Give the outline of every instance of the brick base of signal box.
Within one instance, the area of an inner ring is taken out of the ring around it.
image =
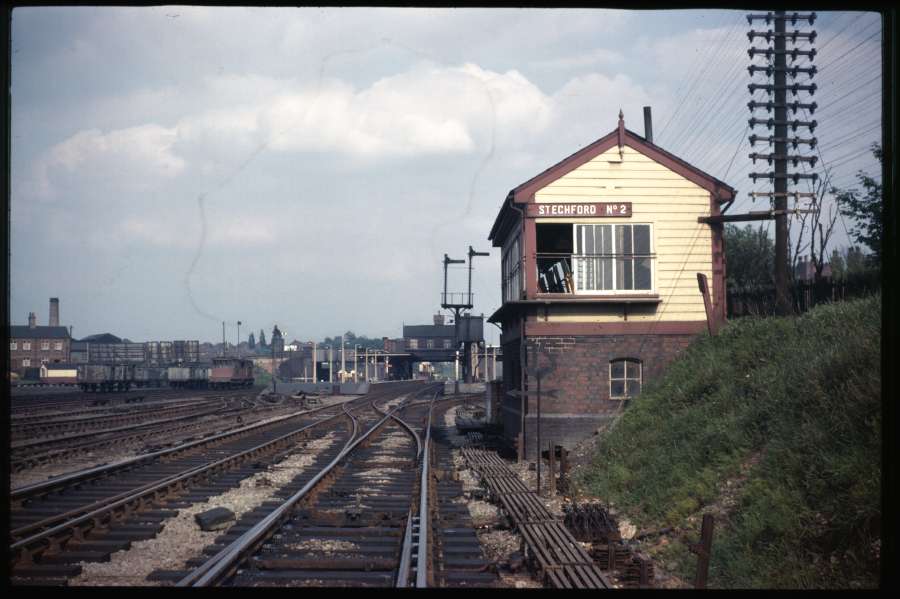
[[[684,350],[696,335],[682,334],[626,334],[622,335],[527,337],[526,342],[529,360],[537,347],[542,352],[539,367],[547,366],[546,355],[555,358],[555,368],[541,378],[541,443],[544,450],[550,440],[569,449],[589,437],[600,427],[627,407],[627,402],[610,399],[609,364],[612,360],[627,358],[640,360],[642,365],[642,387],[657,379],[676,356]],[[500,416],[503,424],[504,439],[510,447],[516,448],[521,427],[520,398],[506,394],[503,399]],[[528,460],[535,460],[537,437],[537,399],[530,396],[525,418],[525,444]],[[530,392],[536,389],[534,377],[528,377]],[[555,391],[555,396],[542,395],[548,391]],[[505,381],[505,389],[510,389],[509,381]],[[504,367],[504,377],[511,375]]]

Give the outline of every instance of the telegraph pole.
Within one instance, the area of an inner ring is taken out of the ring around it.
[[[774,205],[776,213],[775,220],[775,265],[776,313],[786,315],[791,313],[792,302],[788,293],[789,280],[788,273],[788,245],[787,206],[787,143],[786,72],[786,48],[784,11],[776,11],[774,23],[774,65],[774,132],[775,138],[774,149],[776,156],[774,163]]]
[[[813,115],[817,103],[801,103],[796,100],[798,92],[816,93],[815,83],[802,85],[795,82],[787,84],[788,75],[794,82],[801,73],[811,80],[817,71],[815,66],[800,67],[795,64],[798,56],[806,56],[811,64],[816,54],[816,49],[799,50],[793,46],[800,40],[813,44],[817,32],[786,31],[786,21],[790,20],[795,27],[798,21],[807,20],[811,26],[816,17],[815,13],[786,15],[784,10],[757,15],[751,14],[746,17],[751,26],[754,20],[764,20],[767,25],[774,24],[773,29],[759,32],[752,30],[747,34],[752,47],[747,51],[752,61],[758,54],[767,57],[767,65],[751,64],[748,69],[752,78],[756,72],[765,73],[772,83],[760,84],[752,83],[748,86],[751,96],[758,90],[768,91],[770,101],[764,102],[750,101],[748,105],[752,115],[756,109],[764,108],[773,118],[763,119],[751,118],[748,122],[751,127],[764,126],[774,134],[768,137],[762,137],[752,134],[749,139],[752,147],[758,142],[766,142],[774,148],[774,153],[760,154],[755,151],[749,155],[755,164],[757,159],[764,160],[775,169],[764,173],[750,173],[751,179],[766,178],[773,182],[773,193],[750,192],[752,197],[767,196],[771,198],[774,210],[770,213],[775,221],[775,265],[776,313],[784,316],[793,312],[793,303],[790,291],[788,240],[789,233],[787,217],[789,212],[787,200],[789,195],[794,195],[795,201],[800,197],[810,197],[815,194],[788,193],[788,180],[817,179],[817,174],[788,173],[788,161],[795,167],[802,161],[814,166],[818,158],[788,154],[788,144],[795,150],[801,144],[814,148],[817,140],[813,137],[806,139],[796,137],[797,127],[807,127],[811,134],[817,125],[816,121],[788,121],[788,108],[796,115],[798,109],[807,109]],[[758,37],[773,43],[773,47],[763,48],[753,47],[752,42]],[[793,102],[787,102],[787,90],[792,92]],[[796,136],[788,138],[789,125]],[[791,37],[792,49],[787,48],[787,39]],[[787,62],[787,55],[791,55],[791,67]]]

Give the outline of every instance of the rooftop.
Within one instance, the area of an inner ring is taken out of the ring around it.
[[[40,326],[30,327],[26,325],[12,325],[10,328],[10,339],[69,339],[69,334],[68,329],[63,326]]]

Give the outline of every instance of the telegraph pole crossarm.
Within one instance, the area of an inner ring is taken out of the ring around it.
[[[751,78],[762,73],[768,80],[763,83],[752,82],[747,85],[752,99],[747,105],[751,113],[748,123],[751,128],[764,127],[773,133],[767,136],[749,135],[749,143],[766,142],[774,151],[767,153],[752,152],[749,156],[755,165],[757,160],[763,160],[774,168],[765,173],[751,172],[749,176],[755,185],[758,179],[768,180],[772,185],[771,192],[750,192],[751,198],[766,197],[771,200],[772,210],[741,215],[733,215],[701,218],[700,222],[729,222],[775,219],[775,268],[776,310],[779,315],[792,313],[792,303],[789,290],[788,253],[788,215],[812,212],[807,210],[788,210],[787,198],[792,194],[795,200],[812,196],[788,192],[789,181],[796,185],[802,180],[818,180],[818,174],[789,172],[789,164],[796,168],[800,163],[815,168],[818,157],[787,153],[789,144],[796,150],[801,143],[812,149],[816,146],[816,138],[788,137],[788,127],[794,132],[803,126],[812,134],[819,123],[814,120],[788,119],[788,109],[795,114],[801,109],[814,113],[817,106],[815,102],[786,101],[788,90],[795,98],[799,93],[815,94],[818,86],[811,81],[817,73],[817,67],[811,64],[818,52],[812,45],[817,37],[816,31],[786,30],[787,20],[796,26],[798,21],[807,21],[811,26],[816,18],[816,13],[786,13],[782,11],[772,11],[762,14],[747,14],[746,18],[751,28],[747,34],[751,47],[747,50],[751,61],[758,57],[765,57],[766,63],[747,66]],[[752,29],[754,21],[761,21],[772,27],[764,32]],[[788,56],[794,63],[800,56],[808,58],[808,62],[801,66],[787,63]],[[766,92],[768,99],[761,102],[752,97],[758,91]],[[753,112],[763,108],[768,114],[766,118],[757,118]],[[762,47],[752,46],[757,38],[772,46]],[[807,79],[803,84],[795,82],[799,74],[805,74]],[[799,42],[811,44],[802,50],[795,46]]]

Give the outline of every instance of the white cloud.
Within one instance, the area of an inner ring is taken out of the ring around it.
[[[583,52],[573,55],[568,55],[556,58],[532,61],[529,65],[536,68],[549,69],[572,69],[596,66],[598,65],[609,66],[620,65],[624,60],[624,55],[616,51],[604,48],[597,48],[587,52]]]
[[[58,187],[64,189],[73,179],[93,181],[103,187],[114,181],[126,187],[145,190],[153,186],[155,180],[173,178],[182,173],[187,166],[186,161],[171,151],[177,135],[176,129],[169,129],[153,124],[148,124],[104,133],[96,129],[81,131],[50,148],[38,161],[35,168],[38,193],[44,197],[52,196]]]

